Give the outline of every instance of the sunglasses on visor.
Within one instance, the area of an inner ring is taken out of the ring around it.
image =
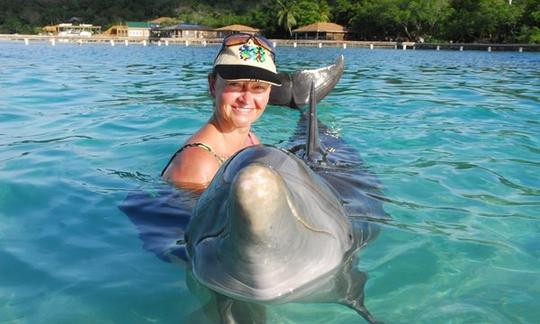
[[[261,36],[258,36],[246,33],[236,33],[228,36],[224,38],[222,46],[219,53],[221,53],[225,47],[227,47],[244,44],[251,40],[256,44],[261,47],[270,52],[273,61],[275,57],[275,50],[273,44],[267,39]]]

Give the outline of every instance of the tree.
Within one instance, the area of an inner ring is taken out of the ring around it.
[[[278,20],[277,21],[279,26],[286,30],[289,34],[292,38],[292,27],[296,26],[297,22],[296,23],[296,18],[298,15],[297,7],[294,1],[288,0],[277,0],[278,9],[277,16]]]
[[[452,2],[453,12],[449,19],[446,38],[462,42],[501,42],[510,41],[515,38],[519,30],[518,23],[525,9],[523,5],[516,3],[509,5],[507,0],[455,0]]]

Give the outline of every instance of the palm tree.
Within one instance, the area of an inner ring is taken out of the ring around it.
[[[296,24],[296,20],[295,16],[297,15],[296,9],[296,5],[294,1],[288,0],[276,0],[279,8],[277,15],[278,19],[278,25],[288,31],[290,36],[292,37],[292,29]]]

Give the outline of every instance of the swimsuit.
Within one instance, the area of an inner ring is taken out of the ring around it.
[[[184,150],[185,148],[192,147],[199,147],[204,149],[210,153],[215,157],[219,164],[220,166],[227,159],[215,153],[209,145],[204,143],[198,142],[194,143],[192,143],[186,144],[179,149],[171,158],[161,173],[161,177],[163,175],[169,166],[176,156],[178,154]],[[251,133],[247,134],[251,144],[251,146],[255,144],[251,136]]]

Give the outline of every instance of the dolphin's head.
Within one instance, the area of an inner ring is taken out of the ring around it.
[[[329,186],[307,167],[305,163],[292,154],[274,147],[261,145],[250,147],[239,152],[221,167],[208,188],[199,199],[187,232],[187,244],[195,276],[201,283],[218,292],[239,299],[266,301],[276,301],[294,291],[339,267],[344,256],[352,245],[351,227],[340,200]]]

